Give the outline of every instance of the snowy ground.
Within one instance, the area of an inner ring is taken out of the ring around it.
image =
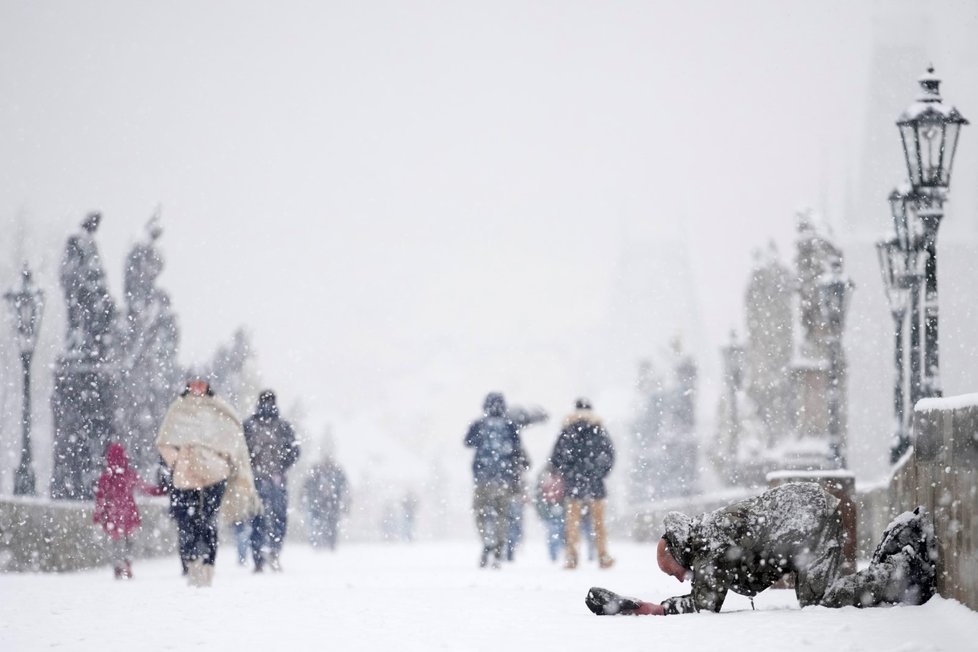
[[[542,542],[530,541],[516,562],[496,571],[475,568],[476,542],[397,544],[348,544],[331,554],[300,546],[286,547],[283,573],[257,576],[237,565],[230,547],[222,547],[213,588],[190,590],[180,577],[176,558],[136,563],[133,582],[114,581],[108,569],[65,575],[0,574],[0,650],[243,650],[314,649],[410,652],[416,650],[660,651],[787,650],[926,652],[978,649],[978,614],[957,603],[938,598],[923,606],[865,610],[810,608],[800,611],[791,591],[770,590],[757,597],[755,613],[746,599],[731,595],[721,613],[666,617],[594,617],[582,603],[588,586],[600,585],[638,596],[661,599],[682,592],[678,583],[654,570],[654,549],[632,543],[612,542],[618,565],[604,572],[589,564],[576,571],[565,571],[546,560]]]

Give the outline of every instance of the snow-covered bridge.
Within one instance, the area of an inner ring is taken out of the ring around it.
[[[330,554],[299,545],[286,546],[283,573],[257,575],[238,565],[227,544],[222,550],[213,587],[191,590],[180,576],[176,557],[137,562],[134,581],[114,581],[108,568],[68,574],[0,574],[0,649],[14,651],[57,648],[75,650],[235,650],[324,649],[347,650],[681,650],[826,650],[953,652],[972,648],[978,639],[978,614],[955,602],[938,597],[919,607],[832,610],[820,607],[799,609],[792,590],[767,590],[755,599],[756,612],[746,599],[731,594],[721,613],[665,617],[594,617],[582,601],[589,586],[599,585],[657,600],[684,591],[676,581],[658,572],[651,545],[612,541],[617,566],[603,572],[590,563],[572,572],[548,561],[542,540],[528,540],[517,561],[498,571],[476,569],[477,545],[472,541],[414,544],[349,544]]]

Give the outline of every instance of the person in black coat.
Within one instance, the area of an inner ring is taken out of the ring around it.
[[[251,540],[256,573],[262,571],[266,562],[265,551],[267,547],[269,564],[274,571],[281,570],[280,554],[287,530],[288,495],[286,481],[286,474],[299,458],[300,450],[292,424],[280,417],[275,394],[270,390],[264,390],[259,396],[256,412],[244,422],[244,433],[250,456],[256,488],[262,503],[263,513],[253,518]]]
[[[566,546],[566,569],[576,568],[578,562],[577,547],[579,541],[582,512],[586,508],[592,520],[600,568],[609,568],[615,562],[607,550],[607,540],[604,521],[604,500],[606,496],[605,479],[613,466],[615,457],[613,444],[601,421],[593,414],[590,402],[582,398],[576,401],[576,409],[565,421],[550,459],[553,468],[563,479],[566,504],[565,524]]]

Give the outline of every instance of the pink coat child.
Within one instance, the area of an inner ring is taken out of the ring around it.
[[[93,518],[95,522],[101,524],[109,538],[109,547],[116,578],[132,578],[130,558],[131,550],[131,535],[140,525],[140,516],[135,500],[135,492],[157,496],[163,494],[163,490],[154,485],[144,482],[131,467],[124,447],[118,443],[113,443],[108,446],[106,453],[106,466],[98,481]]]

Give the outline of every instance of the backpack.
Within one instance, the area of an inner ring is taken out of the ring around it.
[[[483,419],[479,426],[480,436],[477,443],[473,468],[476,478],[481,480],[492,479],[512,480],[516,474],[515,470],[523,458],[521,450],[512,425],[508,420],[502,417],[492,416]]]

